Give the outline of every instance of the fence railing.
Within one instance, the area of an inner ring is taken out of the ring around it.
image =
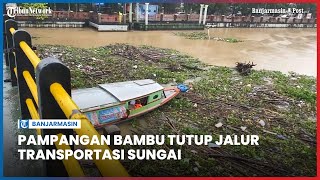
[[[211,23],[229,23],[227,22],[240,23],[247,22],[254,23],[258,23],[295,24],[316,24],[318,18],[308,18],[304,17],[300,19],[296,17],[283,17],[263,16],[259,15],[247,16],[234,16],[218,15],[208,14],[206,17],[206,22]],[[79,12],[57,11],[53,11],[52,16],[47,17],[43,21],[55,22],[64,21],[68,22],[69,21],[84,22],[88,20],[97,23],[129,23],[129,14],[124,14],[120,16],[118,13],[112,14],[107,14],[92,12]],[[149,21],[158,22],[192,22],[194,23],[199,21],[199,14],[191,13],[193,14],[177,14],[171,13],[167,14],[160,13],[154,14],[148,16]],[[17,16],[14,18],[18,21],[26,21],[37,22],[42,21],[33,16]],[[133,12],[133,22],[137,22],[135,12]],[[140,16],[139,21],[143,22],[145,16]]]
[[[30,34],[24,30],[18,30],[17,22],[12,19],[5,19],[4,32],[4,53],[6,65],[10,70],[11,85],[18,86],[21,117],[21,119],[81,119],[81,129],[70,130],[60,129],[37,129],[37,133],[42,136],[47,135],[58,135],[59,139],[63,135],[73,135],[73,130],[79,135],[87,135],[91,140],[95,135],[100,139],[100,135],[96,130],[84,114],[83,115],[71,97],[71,79],[70,70],[62,63],[57,59],[49,57],[41,60],[34,51],[35,49],[32,45],[32,40]],[[46,176],[84,176],[84,173],[78,161],[74,157],[67,160],[45,160],[45,169]],[[126,170],[118,160],[102,160],[102,153],[100,153],[101,157],[94,161],[102,176],[129,176]],[[75,149],[72,146],[55,144],[55,146],[43,146],[42,149]],[[87,145],[86,149],[92,149],[111,150],[107,145]]]

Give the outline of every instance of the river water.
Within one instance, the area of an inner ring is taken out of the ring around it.
[[[69,45],[77,47],[86,48],[96,47],[116,43],[126,43],[136,45],[147,45],[164,48],[171,48],[198,58],[204,62],[213,65],[233,67],[236,62],[240,62],[250,61],[256,64],[255,69],[277,70],[286,73],[292,71],[301,74],[316,76],[316,29],[303,28],[299,29],[279,28],[222,28],[210,29],[210,36],[228,38],[234,38],[245,41],[238,43],[230,43],[221,41],[209,40],[192,40],[173,35],[174,31],[141,31],[119,32],[99,32],[91,28],[60,28],[25,28],[31,35],[35,37],[34,44],[50,44]]]

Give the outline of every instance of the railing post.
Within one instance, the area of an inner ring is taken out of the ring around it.
[[[28,58],[23,51],[20,46],[20,42],[23,41],[27,43],[30,47],[32,47],[31,38],[30,34],[27,32],[23,30],[18,30],[13,33],[13,37],[15,52],[17,72],[17,78],[19,94],[21,117],[23,119],[31,119],[31,116],[27,107],[26,103],[26,99],[32,97],[31,91],[30,90],[25,80],[23,75],[23,71],[28,71],[34,79],[34,68]]]
[[[5,57],[6,65],[9,66],[10,71],[11,83],[12,86],[17,86],[17,78],[14,72],[14,67],[15,69],[16,65],[15,59],[16,59],[13,49],[14,51],[14,41],[12,33],[10,32],[10,28],[14,28],[16,30],[18,29],[17,22],[12,19],[9,19],[5,21],[5,32],[4,30],[6,41],[6,48]]]
[[[65,115],[52,95],[50,91],[50,85],[54,83],[59,83],[63,86],[67,93],[71,96],[71,79],[70,70],[58,60],[53,58],[46,58],[41,60],[36,69],[36,80],[37,88],[39,103],[38,111],[41,119],[69,119]],[[61,160],[47,160],[45,163],[45,171],[48,176],[68,176],[67,172]],[[42,129],[41,135],[55,135],[61,133],[67,136],[73,135],[73,130],[67,129]],[[43,149],[57,149],[54,145],[52,146],[43,146]],[[73,149],[73,147],[70,148]]]

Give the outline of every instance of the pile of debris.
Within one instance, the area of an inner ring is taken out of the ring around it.
[[[254,64],[252,63],[254,62],[250,63],[251,62],[247,63],[246,62],[244,63],[237,62],[236,65],[236,69],[240,74],[245,76],[250,74],[251,70],[255,65],[256,67],[256,64]]]
[[[175,32],[174,35],[183,37],[187,39],[196,40],[211,40],[222,41],[232,43],[244,42],[241,40],[240,40],[233,38],[227,38],[215,37],[211,37],[208,33],[202,32],[193,32],[189,33],[183,32]]]
[[[124,44],[113,44],[115,45],[110,45],[103,47],[109,50],[111,50],[110,51],[112,55],[116,55],[132,60],[143,60],[147,61],[158,62],[162,59],[170,59],[175,60],[173,59],[177,56],[174,54],[170,54],[160,49],[153,48],[145,46],[141,47],[136,47],[132,45]]]

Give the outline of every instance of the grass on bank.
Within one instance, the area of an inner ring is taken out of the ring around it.
[[[180,175],[189,176],[316,176],[316,78],[292,73],[288,75],[275,71],[259,71],[253,70],[249,76],[240,76],[234,69],[225,67],[210,67],[194,58],[169,49],[162,49],[146,46],[135,47],[127,44],[116,44],[103,47],[88,49],[75,48],[67,46],[38,45],[38,50],[41,57],[53,56],[59,59],[71,69],[73,88],[95,87],[97,84],[149,78],[164,84],[170,83],[174,84],[187,81],[191,88],[189,92],[181,94],[164,106],[131,121],[133,134],[211,134],[215,136],[231,134],[256,134],[260,136],[259,146],[224,146],[220,147],[192,146],[171,147],[167,145],[161,147],[157,146],[148,148],[164,149],[169,148],[182,149],[183,159],[179,161],[131,161],[127,160],[121,161],[132,176],[176,176]],[[216,127],[217,123],[222,123],[222,127]],[[125,148],[144,148],[126,146]]]

